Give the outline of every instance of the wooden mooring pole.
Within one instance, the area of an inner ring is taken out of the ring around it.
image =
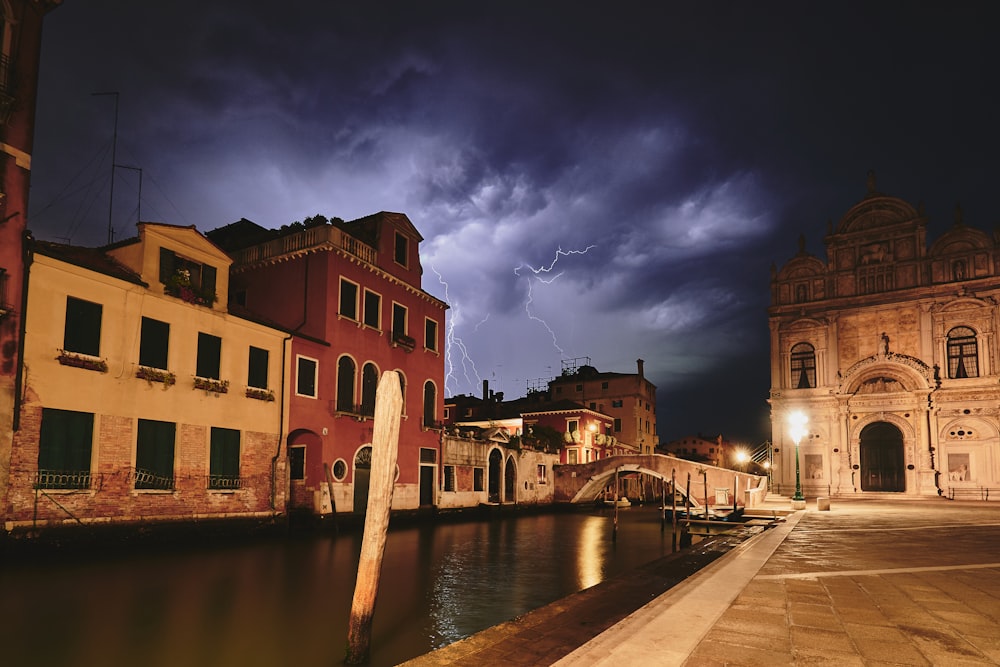
[[[397,459],[402,398],[398,376],[395,371],[385,371],[381,376],[376,393],[369,492],[361,552],[348,629],[348,643],[345,663],[351,665],[365,664],[369,662],[372,623],[388,527]]]
[[[671,492],[672,500],[671,504],[672,520],[672,552],[677,551],[677,517],[676,494],[676,469],[672,469],[671,476]]]
[[[613,544],[617,540],[618,524],[619,476],[619,468],[616,466],[615,473],[615,483],[614,504],[613,527],[612,540]]]

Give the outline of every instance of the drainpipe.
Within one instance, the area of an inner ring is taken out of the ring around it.
[[[289,334],[282,340],[282,374],[279,409],[279,429],[276,446],[276,451],[274,456],[271,461],[271,495],[270,502],[272,510],[277,510],[276,504],[277,486],[277,462],[280,457],[282,446],[284,439],[284,427],[285,387],[286,383],[285,379],[286,357],[287,344],[293,336]],[[286,510],[287,508],[287,498],[286,500]]]
[[[30,267],[33,262],[33,253],[31,249],[32,238],[31,232],[26,230],[24,234],[22,243],[23,263],[23,272],[20,317],[18,328],[18,346],[17,353],[18,361],[15,374],[12,432],[18,432],[20,425],[20,410],[22,398],[22,391],[24,360],[24,344],[26,328]]]
[[[280,457],[285,437],[284,432],[285,425],[284,420],[285,394],[286,383],[285,374],[287,355],[287,344],[293,337],[293,333],[298,331],[307,323],[308,303],[309,271],[309,262],[311,255],[306,255],[305,262],[303,285],[303,316],[301,322],[282,340],[282,364],[281,397],[279,411],[279,431],[276,446],[276,451],[271,463],[271,497],[270,502],[272,510],[276,510],[277,480],[277,462]],[[286,511],[287,509],[287,499],[286,497]]]

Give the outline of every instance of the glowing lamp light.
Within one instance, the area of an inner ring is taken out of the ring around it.
[[[795,411],[788,415],[789,434],[795,445],[796,481],[796,487],[793,501],[804,501],[804,497],[802,494],[800,476],[799,447],[802,438],[806,436],[808,432],[806,428],[808,422],[808,418],[802,411]]]

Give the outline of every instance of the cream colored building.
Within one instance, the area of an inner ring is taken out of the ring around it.
[[[869,175],[867,195],[826,231],[826,260],[807,253],[801,240],[799,252],[779,270],[772,270],[770,319],[772,380],[770,394],[776,491],[791,496],[796,488],[796,459],[804,496],[889,494],[907,496],[982,497],[990,487],[1000,497],[1000,363],[997,334],[1000,323],[1000,258],[995,237],[965,225],[959,209],[952,227],[928,246],[923,210],[876,190],[874,175]],[[801,410],[809,420],[797,452],[789,430],[789,415]]]
[[[17,406],[20,426],[14,438],[10,484],[1,490],[6,527],[97,521],[140,521],[269,516],[284,509],[286,490],[281,436],[285,407],[284,333],[226,309],[230,258],[193,228],[141,222],[138,237],[99,250],[31,241],[32,257],[29,264],[22,393]]]

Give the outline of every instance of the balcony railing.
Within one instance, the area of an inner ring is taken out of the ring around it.
[[[208,482],[208,488],[212,490],[234,490],[243,488],[242,479],[238,476],[214,475],[209,475]]]
[[[90,470],[80,471],[54,470],[43,470],[39,469],[37,475],[36,488],[43,489],[89,489],[91,482],[91,474]]]
[[[376,264],[377,254],[374,248],[360,241],[334,226],[324,225],[306,229],[300,232],[286,235],[268,242],[234,252],[234,265],[247,265],[328,244],[343,250],[370,264]]]

